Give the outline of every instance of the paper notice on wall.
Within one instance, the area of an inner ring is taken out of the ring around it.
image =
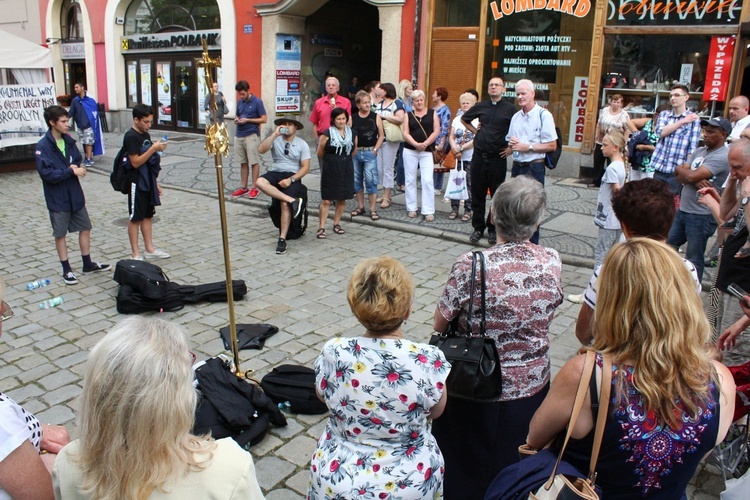
[[[26,85],[10,85],[0,86],[0,148],[14,145],[35,144],[47,130],[43,115],[45,108],[56,104],[53,84],[28,84]]]

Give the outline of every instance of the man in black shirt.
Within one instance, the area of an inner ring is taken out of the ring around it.
[[[155,207],[160,205],[161,188],[157,181],[160,168],[160,158],[158,154],[166,149],[167,143],[162,141],[152,142],[148,132],[153,122],[153,112],[151,107],[143,104],[137,104],[133,109],[133,127],[126,132],[123,141],[123,147],[129,160],[128,166],[138,170],[139,175],[137,181],[132,183],[128,198],[129,217],[128,234],[131,247],[131,258],[138,260],[144,260],[139,251],[139,229],[143,237],[145,249],[144,256],[148,259],[169,258],[169,254],[154,247],[152,235],[152,219],[155,214]]]
[[[506,138],[512,118],[516,111],[514,105],[501,99],[505,89],[503,80],[499,77],[494,77],[489,82],[488,91],[491,100],[479,102],[460,117],[464,126],[476,135],[474,139],[474,150],[471,163],[472,225],[474,230],[470,237],[471,243],[477,243],[481,238],[486,227],[488,231],[488,241],[492,246],[497,242],[494,227],[490,220],[492,214],[484,215],[488,188],[492,196],[499,185],[505,181],[507,169],[506,151],[507,143]],[[476,128],[470,123],[478,118],[481,127]]]

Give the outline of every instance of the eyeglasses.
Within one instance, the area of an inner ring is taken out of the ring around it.
[[[13,317],[14,317],[14,312],[10,305],[7,302],[3,301],[0,303],[2,307],[2,313],[0,317],[0,321],[5,321]]]
[[[669,97],[686,97],[687,95],[688,94],[673,93],[669,95],[671,96]]]
[[[285,145],[284,153],[285,155],[289,155],[290,151],[290,143],[287,142]]]

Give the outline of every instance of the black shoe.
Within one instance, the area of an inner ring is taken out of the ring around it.
[[[704,267],[709,268],[713,268],[717,267],[718,261],[719,260],[716,260],[708,259],[704,261]]]
[[[112,267],[108,264],[102,264],[97,262],[93,262],[91,268],[86,268],[84,267],[82,272],[85,274],[96,272],[105,271],[109,270]]]
[[[279,238],[278,243],[276,249],[276,254],[285,254],[287,250],[287,244],[285,240],[286,239]]]
[[[490,245],[495,245],[497,242],[496,232],[494,231],[488,231],[488,241]]]
[[[302,198],[298,198],[291,202],[290,203],[291,211],[293,219],[297,217],[300,213],[303,207],[303,203],[304,203]]]
[[[478,243],[480,239],[481,239],[483,235],[483,231],[478,230],[474,230],[471,235],[470,238],[470,242],[473,243]]]
[[[63,278],[64,282],[68,285],[73,285],[78,284],[78,280],[75,274],[71,271],[70,271],[63,274]]]

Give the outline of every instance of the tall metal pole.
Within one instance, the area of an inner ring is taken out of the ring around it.
[[[207,43],[204,38],[202,42],[203,48],[202,58],[196,59],[197,68],[203,68],[206,83],[209,89],[210,100],[209,107],[212,118],[206,125],[206,143],[204,147],[209,154],[214,156],[216,170],[221,226],[226,282],[226,288],[230,326],[230,336],[236,376],[242,378],[243,374],[240,368],[239,352],[237,339],[230,257],[224,193],[222,156],[228,156],[229,143],[227,130],[224,124],[216,122],[216,104],[212,86],[213,82],[211,71],[214,67],[222,67],[220,58],[209,58]]]

